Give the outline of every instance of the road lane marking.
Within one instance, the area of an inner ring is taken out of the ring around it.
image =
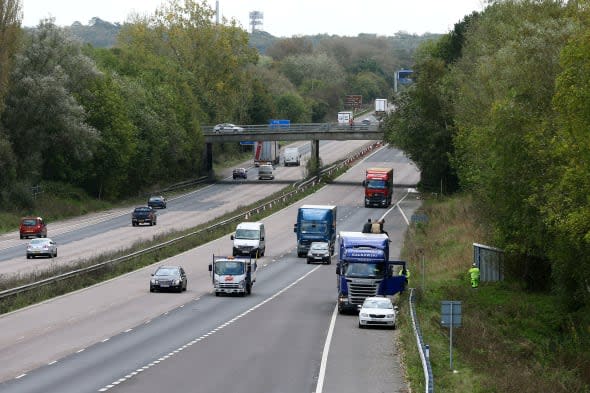
[[[330,324],[325,343],[322,355],[321,363],[315,393],[322,393],[323,389],[323,385],[324,381],[327,364],[328,356],[335,325],[336,320],[337,316],[337,305],[336,305],[333,312],[331,319]]]
[[[322,266],[317,266],[284,288],[237,316],[199,337],[194,339],[171,352],[167,355],[151,362],[145,366],[142,367],[129,374],[133,376],[131,378],[126,376],[99,389],[98,392],[104,392],[121,383],[130,379],[142,371],[144,371],[158,364],[162,361],[167,359],[198,342],[214,334],[255,310],[261,307],[285,292],[319,269]],[[331,322],[331,329],[333,330],[332,324],[335,322]]]

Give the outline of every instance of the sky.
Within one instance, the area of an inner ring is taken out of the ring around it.
[[[263,13],[262,25],[257,28],[277,37],[288,37],[321,34],[345,36],[356,36],[361,33],[391,36],[400,31],[412,34],[437,33],[447,33],[467,15],[474,11],[482,11],[485,6],[485,0],[288,0],[218,0],[221,17],[234,19],[246,30],[251,31],[248,14],[252,11],[259,11]],[[166,0],[21,0],[23,13],[23,26],[36,26],[42,18],[53,17],[58,26],[68,26],[77,20],[86,26],[91,18],[96,17],[108,22],[125,22],[131,14],[150,15]],[[206,0],[213,10],[216,4],[216,0]]]

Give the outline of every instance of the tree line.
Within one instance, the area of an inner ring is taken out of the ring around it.
[[[342,107],[345,94],[362,94],[366,102],[391,95],[394,69],[410,65],[412,51],[424,38],[401,34],[397,41],[372,35],[353,37],[294,37],[275,40],[262,54],[249,43],[249,34],[233,20],[223,20],[221,24],[214,23],[214,12],[205,1],[173,0],[164,3],[151,15],[131,16],[128,22],[117,26],[116,43],[105,48],[82,43],[71,34],[73,29],[56,26],[52,19],[43,20],[33,29],[21,29],[21,0],[0,0],[0,207],[32,210],[31,186],[44,183],[73,185],[97,198],[109,200],[131,196],[160,185],[203,175],[203,126],[224,122],[240,124],[263,124],[274,118],[289,119],[293,122],[330,121]],[[234,154],[240,148],[238,144],[216,145],[214,157]],[[95,18],[92,23],[104,30],[105,23]]]
[[[506,251],[508,273],[520,277],[530,290],[551,290],[560,295],[567,310],[582,313],[590,304],[590,132],[590,10],[586,1],[526,0],[492,1],[482,12],[468,15],[447,34],[420,47],[416,57],[414,85],[396,98],[398,110],[387,119],[387,139],[407,152],[422,170],[421,188],[446,193],[467,192],[472,195],[495,244]]]

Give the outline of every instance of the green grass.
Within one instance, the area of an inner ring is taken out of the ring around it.
[[[537,293],[523,292],[521,283],[508,279],[498,283],[482,283],[477,290],[471,289],[466,274],[472,259],[472,242],[488,244],[485,230],[473,223],[480,222],[468,196],[461,196],[452,199],[439,201],[425,201],[423,211],[429,218],[429,223],[411,227],[407,234],[402,256],[408,260],[412,269],[412,286],[417,288],[417,312],[425,343],[429,344],[436,392],[475,393],[590,392],[590,319],[587,312],[574,315],[565,314],[556,297],[549,293]],[[404,312],[400,325],[400,334],[408,376],[413,392],[424,391],[424,378],[409,315]],[[450,367],[449,329],[440,326],[440,303],[444,300],[462,300],[462,326],[453,330],[453,371]],[[419,248],[425,251],[425,292],[421,287],[422,277]]]

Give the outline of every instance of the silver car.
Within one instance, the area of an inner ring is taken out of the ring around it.
[[[26,255],[27,259],[34,258],[38,256],[45,256],[50,258],[57,257],[57,244],[52,239],[48,238],[37,238],[32,240],[27,244],[26,251]]]
[[[241,127],[230,123],[223,123],[215,125],[213,129],[214,133],[235,133],[242,132],[245,130]]]
[[[396,326],[396,318],[398,310],[397,306],[394,306],[390,298],[382,296],[375,297],[369,297],[365,299],[359,312],[359,328],[363,328],[369,326],[378,326],[389,327],[394,330]]]
[[[313,262],[318,262],[327,264],[331,264],[331,259],[329,243],[325,242],[312,242],[309,249],[307,256],[307,263],[309,264]]]

